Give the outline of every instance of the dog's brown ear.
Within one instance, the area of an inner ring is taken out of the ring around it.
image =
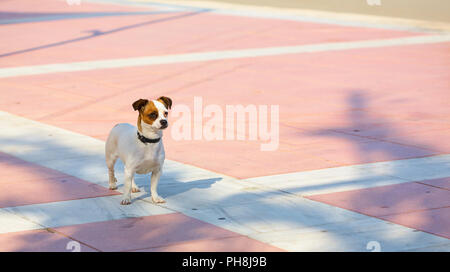
[[[133,108],[135,111],[138,110],[140,111],[142,108],[143,107],[149,102],[147,99],[140,99],[136,101],[132,104]]]
[[[167,109],[171,109],[172,104],[172,100],[170,98],[163,96],[162,96],[156,100],[162,103],[166,106]]]

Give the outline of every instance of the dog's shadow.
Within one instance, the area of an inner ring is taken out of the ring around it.
[[[160,180],[158,186],[158,194],[164,198],[168,198],[185,193],[192,190],[201,189],[206,189],[211,187],[215,183],[222,180],[221,176],[216,178],[212,178],[202,179],[184,182],[178,181],[171,179],[163,180],[165,179]],[[135,183],[139,188],[141,192],[135,195],[134,199],[142,199],[147,198],[151,196],[150,191],[150,175],[135,175]],[[118,184],[118,188],[123,187],[123,183]]]

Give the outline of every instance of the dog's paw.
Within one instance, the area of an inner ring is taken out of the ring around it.
[[[160,203],[164,203],[167,201],[163,200],[165,199],[159,196],[157,196],[153,197],[152,195],[152,199],[153,203],[157,204]]]
[[[131,191],[133,192],[131,193],[135,193],[140,192],[140,189],[137,187],[133,187]]]
[[[122,200],[120,204],[123,205],[127,205],[131,204],[131,199],[129,198],[126,198],[122,199]]]
[[[115,185],[110,185],[109,188],[109,190],[117,190],[118,187]]]

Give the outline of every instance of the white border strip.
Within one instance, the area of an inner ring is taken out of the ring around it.
[[[60,201],[4,208],[0,209],[0,217],[2,221],[6,218],[6,220],[0,227],[0,233],[3,233],[43,228],[52,228],[64,226],[106,221],[127,218],[141,217],[174,213],[174,211],[137,199],[133,201],[133,205],[120,205],[121,195],[88,198],[64,201]],[[28,222],[28,225],[20,224],[22,222]]]
[[[282,55],[346,50],[368,48],[376,48],[394,46],[440,43],[450,41],[450,35],[426,35],[419,36],[389,39],[381,39],[360,41],[327,43],[291,46],[260,48],[204,52],[156,56],[151,56],[132,58],[77,62],[69,63],[53,64],[4,68],[0,69],[0,78],[46,74],[53,73],[83,71],[118,68],[146,66],[177,63],[196,62],[220,60],[258,57]]]
[[[256,185],[279,190],[301,196],[307,196],[319,194],[331,193],[390,185],[408,182],[450,177],[450,154],[444,154],[435,156],[371,163],[330,168],[292,173],[260,177],[246,179],[245,181]]]

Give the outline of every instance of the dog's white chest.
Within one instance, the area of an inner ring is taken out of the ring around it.
[[[136,167],[136,173],[141,174],[146,174],[150,172],[154,169],[159,166],[159,162],[153,159],[151,160],[147,159],[140,162]]]
[[[136,173],[140,174],[144,174],[148,173],[152,171],[156,168],[161,166],[164,159],[164,153],[162,145],[158,144],[152,144],[152,145],[139,150],[136,163],[135,168]]]

